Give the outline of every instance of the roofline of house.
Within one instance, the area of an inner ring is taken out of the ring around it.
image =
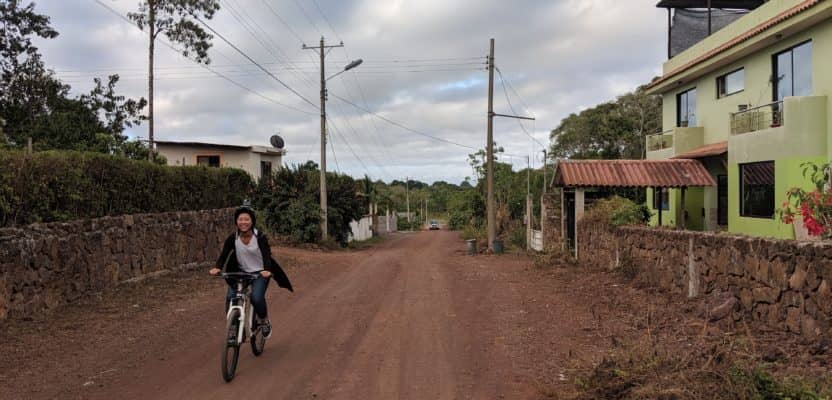
[[[680,84],[687,83],[682,80],[676,80],[682,75],[693,70],[694,68],[714,59],[720,55],[762,35],[778,25],[803,13],[822,3],[825,0],[805,0],[767,20],[762,22],[729,40],[663,75],[649,84],[646,89],[648,94],[660,94],[670,90],[675,80]],[[697,75],[685,77],[689,79],[693,79],[711,71],[703,68]],[[712,66],[711,70],[722,66],[720,65]]]
[[[155,144],[160,145],[173,145],[178,146],[201,147],[206,147],[221,148],[239,150],[248,150],[256,153],[265,154],[284,155],[287,151],[284,149],[275,149],[265,146],[247,146],[226,144],[222,144],[202,142],[190,142],[168,141],[155,141]]]

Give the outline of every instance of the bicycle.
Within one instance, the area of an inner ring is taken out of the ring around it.
[[[223,354],[221,362],[222,374],[225,381],[229,382],[234,378],[239,356],[240,346],[248,340],[250,341],[252,353],[256,356],[260,356],[264,352],[265,340],[260,324],[253,326],[255,321],[253,305],[250,300],[251,284],[255,279],[263,279],[259,273],[234,272],[230,273],[221,273],[218,277],[233,280],[234,293],[227,311],[226,337],[223,346]]]

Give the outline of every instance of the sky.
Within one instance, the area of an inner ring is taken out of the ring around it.
[[[549,145],[549,133],[564,117],[627,92],[659,75],[666,50],[666,14],[655,6],[656,0],[420,0],[219,0],[222,8],[207,24],[270,73],[266,73],[214,34],[210,68],[226,77],[220,77],[158,42],[155,59],[155,140],[192,141],[245,145],[268,145],[269,136],[279,134],[286,141],[286,164],[320,161],[320,63],[316,50],[302,50],[302,45],[317,46],[322,35],[328,44],[345,43],[327,53],[326,76],[334,75],[353,59],[362,59],[364,64],[328,80],[328,128],[327,169],[359,177],[365,175],[388,182],[408,177],[426,182],[443,181],[458,183],[473,175],[467,155],[486,146],[488,75],[486,64],[490,37],[495,39],[494,111],[498,113],[534,116],[535,121],[494,118],[494,139],[506,151],[500,160],[512,163],[517,169],[542,164],[542,145]],[[120,74],[118,93],[132,98],[147,97],[147,35],[94,0],[37,0],[35,10],[50,17],[58,38],[37,41],[46,64],[79,95],[93,88],[93,78]],[[122,16],[137,9],[139,0],[98,0]],[[146,124],[129,130],[127,135],[147,139]]]

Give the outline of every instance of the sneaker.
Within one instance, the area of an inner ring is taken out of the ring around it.
[[[271,327],[270,321],[268,320],[264,320],[258,323],[261,327],[264,338],[270,338],[272,332]]]

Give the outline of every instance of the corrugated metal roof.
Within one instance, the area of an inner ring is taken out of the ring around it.
[[[701,55],[671,71],[648,85],[648,90],[663,83],[684,71],[748,40],[764,32],[780,23],[789,19],[807,10],[820,3],[823,0],[806,0],[798,4],[761,23],[727,42]]]
[[[669,159],[665,160],[562,160],[557,165],[553,185],[559,187],[692,187],[715,186],[716,182],[700,162],[695,160]]]
[[[728,149],[728,141],[723,141],[725,142],[720,142],[706,145],[675,156],[670,159],[695,159],[719,155],[727,153]]]

